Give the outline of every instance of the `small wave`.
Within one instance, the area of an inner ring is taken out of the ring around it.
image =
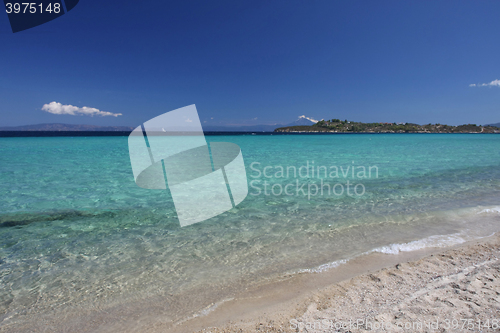
[[[298,271],[298,273],[320,273],[339,266],[348,262],[348,260],[344,259],[340,260],[320,265],[320,266],[314,268],[308,269],[303,269]]]
[[[449,247],[467,242],[468,241],[485,238],[493,236],[495,232],[485,236],[471,236],[467,230],[459,233],[444,235],[436,235],[406,243],[393,244],[386,246],[379,247],[356,256],[354,258],[372,253],[394,254],[398,254],[401,252],[407,252],[420,250],[426,248],[442,248]],[[318,266],[314,268],[306,269],[302,269],[296,272],[297,274],[304,273],[320,273],[347,263],[350,259],[344,259],[335,261]]]
[[[193,315],[193,318],[205,316],[212,312],[218,307],[224,303],[230,301],[234,300],[234,298],[227,298],[229,299],[224,299],[209,306],[197,313]]]
[[[439,248],[448,247],[456,245],[461,244],[474,239],[478,239],[491,236],[495,233],[488,236],[478,237],[466,236],[466,232],[462,232],[454,234],[446,235],[436,235],[428,237],[423,239],[401,244],[393,244],[373,249],[366,254],[375,252],[387,254],[397,254],[401,252],[407,252],[419,250],[426,248]]]
[[[214,311],[217,307],[226,302],[234,300],[234,298],[227,298],[229,299],[224,299],[218,302],[214,303],[213,303],[200,311],[186,318],[180,320],[175,323],[175,325],[179,325],[188,321],[196,318],[205,316]]]
[[[500,207],[495,207],[493,208],[485,209],[477,213],[477,214],[492,213],[500,213]]]

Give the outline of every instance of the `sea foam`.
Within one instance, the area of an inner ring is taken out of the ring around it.
[[[492,207],[494,208],[485,209],[477,213],[477,214],[492,213],[500,213],[500,207]]]
[[[376,248],[366,253],[377,252],[387,254],[397,254],[401,252],[407,252],[419,250],[433,247],[438,248],[447,247],[463,243],[467,241],[464,233],[455,233],[457,234],[445,235],[436,235],[425,238],[407,243],[393,244]]]

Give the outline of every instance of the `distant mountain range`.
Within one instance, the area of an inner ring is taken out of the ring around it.
[[[319,122],[303,115],[299,117],[296,121],[285,125],[284,124],[264,125],[235,126],[214,126],[206,125],[208,126],[203,126],[203,130],[207,132],[213,131],[234,132],[272,132],[276,129],[281,127],[296,126],[309,126]]]
[[[85,125],[78,125],[54,123],[47,124],[43,124],[19,126],[7,127],[0,127],[0,131],[100,131],[104,132],[123,131],[131,131],[136,127],[118,126],[107,126]],[[232,132],[272,132],[277,128],[287,126],[306,126],[315,124],[317,121],[311,118],[303,116],[300,116],[297,120],[289,124],[261,125],[237,126],[212,126],[208,125],[202,127],[205,132],[215,131]]]
[[[48,131],[46,132],[69,131],[109,132],[122,131],[127,132],[132,130],[136,127],[120,126],[108,126],[86,125],[79,125],[55,123],[50,123],[46,124],[42,124],[7,127],[0,127],[0,131]],[[227,126],[207,125],[202,127],[205,132],[272,132],[278,129],[280,131],[293,131],[293,129],[284,130],[284,128],[299,126],[309,126],[317,124],[317,120],[305,116],[301,116],[295,121],[288,124],[262,125],[234,126]],[[500,127],[500,123],[485,125],[483,126]],[[306,131],[314,131],[318,129],[316,125],[315,127],[307,128]]]
[[[105,132],[118,131],[132,131],[135,127],[119,126],[107,126],[85,125],[62,124],[58,123],[51,123],[45,124],[30,125],[10,127],[0,127],[0,131],[101,131]]]

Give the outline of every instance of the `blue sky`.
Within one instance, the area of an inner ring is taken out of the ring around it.
[[[500,79],[500,1],[216,1],[98,1],[82,0],[71,12],[46,24],[15,34],[11,32],[6,13],[0,16],[0,127],[53,122],[76,124],[117,125],[135,126],[162,113],[196,103],[201,120],[211,124],[256,124],[287,123],[304,114],[317,119],[339,118],[365,122],[466,123],[482,124],[500,122],[500,85],[474,86]],[[101,117],[56,115],[42,110],[43,105],[54,101],[65,105],[84,106],[122,115]]]

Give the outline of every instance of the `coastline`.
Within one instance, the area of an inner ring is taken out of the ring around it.
[[[491,236],[446,248],[430,248],[394,255],[372,253],[353,259],[346,265],[341,265],[325,272],[302,274],[245,291],[233,299],[212,306],[202,315],[168,328],[160,324],[149,328],[149,332],[171,331],[176,332],[253,332],[257,331],[274,332],[337,332],[377,330],[377,325],[384,325],[378,331],[410,331],[404,325],[414,324],[413,331],[434,331],[432,326],[426,328],[424,324],[433,325],[438,324],[438,328],[459,331],[464,322],[486,332],[494,329],[479,326],[498,319],[500,324],[500,304],[498,300],[500,288],[500,233]],[[354,327],[347,326],[354,321],[359,323]],[[454,329],[456,319],[460,326]]]
[[[57,311],[26,317],[16,324],[4,316],[0,325],[0,332],[65,331],[90,332],[253,332],[257,331],[272,332],[344,332],[364,331],[364,329],[343,329],[324,329],[325,323],[336,324],[362,320],[389,325],[420,321],[430,323],[437,319],[444,320],[479,318],[482,322],[488,319],[500,319],[500,302],[496,301],[500,293],[500,233],[468,241],[438,242],[435,247],[414,248],[411,242],[367,252],[349,260],[342,260],[303,270],[285,274],[232,292],[230,297],[220,299],[190,315],[171,320],[161,304],[169,303],[181,309],[186,301],[192,305],[209,290],[199,289],[186,299],[155,296],[107,305],[97,303],[91,308],[79,304],[80,311],[61,312]],[[426,243],[433,236],[416,241]],[[474,278],[487,284],[484,288]]]
[[[128,293],[128,298],[123,297],[121,292],[99,293],[113,285],[100,282],[95,291],[89,286],[81,292],[72,288],[56,289],[61,292],[68,290],[68,301],[51,300],[56,294],[40,294],[35,305],[16,308],[0,316],[0,332],[68,332],[254,332],[259,330],[267,332],[293,332],[291,320],[299,327],[298,323],[321,323],[318,318],[334,323],[362,319],[369,315],[374,315],[373,310],[380,306],[380,299],[390,299],[395,289],[399,291],[397,300],[406,299],[416,282],[422,283],[420,290],[425,290],[426,284],[419,279],[426,276],[428,284],[440,277],[448,277],[458,273],[450,270],[433,271],[426,268],[434,264],[426,262],[423,268],[415,264],[422,258],[456,249],[465,249],[465,254],[453,255],[460,263],[462,269],[484,262],[481,258],[493,255],[500,259],[500,233],[492,234],[498,227],[500,206],[479,206],[452,211],[427,212],[422,216],[413,216],[409,225],[392,221],[380,229],[381,223],[349,225],[341,233],[344,237],[338,238],[339,230],[332,230],[333,237],[327,238],[334,247],[318,247],[315,257],[307,257],[307,263],[273,274],[263,270],[256,272],[254,282],[241,278],[229,284],[217,279],[218,275],[202,273],[202,284],[175,294],[171,291],[160,290],[162,283],[155,284],[154,278],[136,286],[136,293]],[[355,312],[361,308],[355,303],[347,304],[348,313],[338,313],[339,300],[358,300],[367,287],[372,293],[361,297],[366,307],[363,313]],[[151,270],[141,270],[141,281],[147,278],[146,272],[159,279],[164,270],[159,266]],[[364,248],[350,253],[349,249],[356,239],[364,239]],[[246,255],[254,265],[257,258],[245,248],[246,253],[233,251],[234,255]],[[392,277],[401,275],[402,267],[408,267],[402,281],[391,281]],[[385,296],[378,288],[396,283]],[[380,322],[399,315],[391,310],[388,317],[377,317]],[[323,239],[317,237],[308,239],[310,247]],[[392,240],[381,238],[387,232],[393,236]],[[466,249],[479,244],[483,250]],[[369,242],[366,234],[372,235],[375,241]],[[338,249],[354,255],[344,256]],[[395,266],[402,263],[410,263],[401,265],[395,270]],[[303,252],[293,252],[294,256]]]

